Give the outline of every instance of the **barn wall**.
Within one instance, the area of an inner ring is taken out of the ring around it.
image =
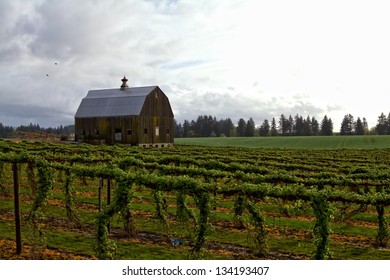
[[[75,135],[76,141],[80,141],[89,143],[102,144],[106,143],[109,136],[109,123],[108,119],[102,118],[75,118]]]
[[[136,116],[131,116],[127,117],[120,117],[98,118],[76,118],[75,123],[76,141],[79,141],[96,144],[111,144],[120,143],[137,145],[139,141],[140,130],[139,129],[139,118]]]
[[[150,144],[161,143],[173,143],[174,139],[174,125],[173,114],[168,98],[158,87],[150,93],[147,97],[144,104],[140,114],[141,123],[144,131],[146,127],[148,130],[148,134],[143,136],[142,142]]]

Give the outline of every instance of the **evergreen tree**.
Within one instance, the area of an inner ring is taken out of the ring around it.
[[[4,126],[0,121],[0,138],[4,138],[12,136],[16,134],[16,133],[13,127],[9,126]]]
[[[181,124],[182,123],[177,123],[176,119],[175,121],[174,119],[174,128],[175,126],[174,133],[174,137],[177,138],[182,138],[183,136],[183,128]]]
[[[323,135],[333,135],[333,123],[331,119],[330,118],[328,119],[327,115],[325,115],[321,123],[320,134]]]
[[[268,136],[270,131],[270,125],[268,120],[266,118],[260,127],[259,132],[260,137],[261,136]]]
[[[291,115],[289,115],[289,117],[287,121],[287,135],[293,135],[294,133],[294,121]]]
[[[312,135],[318,135],[319,131],[319,124],[315,117],[312,117],[311,121],[311,125]]]
[[[378,118],[378,122],[376,126],[376,130],[377,134],[382,135],[388,134],[389,122],[388,118],[385,116],[383,112],[382,112],[380,116]],[[390,118],[390,115],[389,116]]]
[[[364,128],[363,123],[360,118],[361,117],[358,117],[356,122],[355,133],[357,135],[364,135],[364,130],[365,132]]]
[[[253,137],[255,134],[255,124],[252,118],[251,118],[247,121],[245,131],[245,136],[249,137]]]
[[[220,123],[217,120],[215,116],[212,120],[212,124],[211,124],[212,126],[211,131],[212,129],[211,134],[213,136],[219,136],[221,132],[219,131],[221,131],[220,127]]]
[[[312,124],[310,116],[306,116],[308,117],[304,120],[304,135],[308,136],[312,135]]]
[[[363,122],[364,134],[369,134],[369,130],[367,121],[365,117],[363,117]]]
[[[277,136],[278,132],[277,131],[277,127],[275,118],[273,118],[271,122],[271,126],[270,133],[271,136]]]
[[[305,134],[304,121],[302,117],[297,114],[295,117],[294,131],[294,135],[301,136]]]
[[[388,115],[387,121],[387,125],[386,128],[387,126],[386,133],[386,134],[390,134],[390,112]]]
[[[231,132],[234,127],[234,125],[231,119],[229,118],[228,118],[224,120],[222,118],[219,122],[220,132],[219,136],[223,134],[224,135],[227,137],[229,137],[231,136]]]
[[[287,135],[288,129],[288,120],[284,115],[283,113],[280,117],[279,122],[279,130],[282,136]]]
[[[241,137],[245,136],[246,128],[246,123],[244,119],[240,118],[238,122],[237,132],[237,136]]]
[[[344,116],[341,126],[340,133],[342,135],[353,135],[355,132],[355,126],[354,117],[350,114],[348,114]]]
[[[185,120],[182,127],[183,131],[183,136],[184,138],[189,137],[189,132],[191,128],[190,126],[190,122],[187,120]]]

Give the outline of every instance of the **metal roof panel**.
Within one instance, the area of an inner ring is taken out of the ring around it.
[[[141,111],[147,95],[158,86],[148,86],[146,87],[135,87],[124,89],[114,89],[94,90],[90,90],[85,98],[83,98],[75,116],[76,118],[97,117],[103,117],[139,115]]]

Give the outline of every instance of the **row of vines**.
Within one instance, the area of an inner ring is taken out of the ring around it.
[[[28,179],[34,198],[27,220],[38,237],[41,210],[53,188],[53,176],[57,173],[64,177],[64,183],[66,212],[69,220],[76,224],[81,222],[74,204],[77,199],[71,183],[77,178],[97,178],[105,180],[114,186],[113,196],[109,204],[98,213],[96,224],[94,250],[99,259],[115,259],[116,244],[110,237],[110,223],[114,216],[121,216],[125,230],[129,236],[136,236],[137,232],[132,205],[134,189],[141,186],[152,193],[156,216],[169,232],[166,197],[175,196],[176,214],[175,219],[183,224],[190,223],[194,224],[196,229],[190,246],[189,257],[193,259],[202,258],[209,232],[213,226],[211,217],[218,201],[228,198],[234,202],[233,212],[235,222],[251,230],[253,243],[257,256],[266,257],[269,252],[264,214],[261,208],[261,202],[268,199],[281,200],[292,205],[298,201],[306,204],[312,209],[315,219],[313,230],[315,249],[312,256],[315,259],[330,259],[329,245],[331,241],[330,221],[335,216],[333,204],[343,204],[347,210],[352,205],[362,209],[368,206],[375,207],[377,214],[377,226],[376,245],[383,247],[387,247],[389,236],[385,212],[386,207],[390,205],[390,150],[341,150],[319,151],[295,150],[194,147],[177,147],[165,149],[145,149],[122,146],[102,146],[59,144],[0,141],[0,193],[7,164],[26,169]],[[195,207],[188,207],[188,200],[194,201]],[[346,210],[338,215],[349,215]]]

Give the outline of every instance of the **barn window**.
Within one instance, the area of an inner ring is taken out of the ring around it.
[[[147,128],[144,129],[144,134],[148,134]]]
[[[159,127],[156,127],[155,130],[155,136],[159,136]]]
[[[97,129],[95,129],[94,133],[95,131],[95,135],[99,135],[99,130]]]
[[[127,129],[127,135],[132,135],[132,129]]]
[[[81,131],[81,135],[85,135],[85,129],[82,129]]]
[[[170,134],[170,130],[168,129],[166,129],[166,134]]]

